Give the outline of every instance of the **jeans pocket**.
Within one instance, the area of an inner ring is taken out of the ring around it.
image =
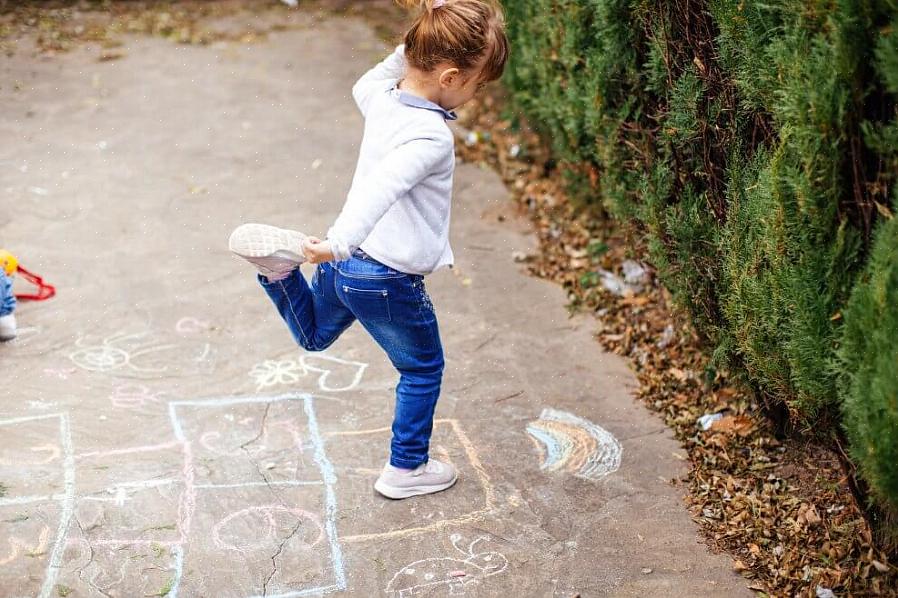
[[[379,288],[361,289],[344,284],[341,286],[343,293],[343,301],[360,322],[372,321],[390,321],[391,317],[389,305],[389,293],[387,289]]]

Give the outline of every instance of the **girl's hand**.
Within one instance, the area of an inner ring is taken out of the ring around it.
[[[312,264],[318,264],[324,262],[329,262],[334,260],[334,256],[331,250],[330,244],[327,240],[323,241],[319,238],[310,236],[304,241],[302,250],[308,262]]]

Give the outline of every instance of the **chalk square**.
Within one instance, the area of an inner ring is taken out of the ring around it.
[[[78,469],[77,483],[79,497],[103,498],[124,492],[130,494],[140,489],[176,485],[183,486],[185,463],[185,451],[183,445],[177,442],[170,442],[159,445],[137,446],[128,448],[79,454],[76,458]]]
[[[264,420],[273,412],[276,419],[288,414],[293,423],[300,421],[299,412],[305,415],[305,430],[296,449],[302,459],[301,471],[309,477],[296,476],[271,479],[256,467],[255,475],[244,475],[240,480],[218,483],[207,475],[197,474],[198,467],[189,466],[188,493],[190,497],[183,510],[198,519],[197,527],[186,526],[188,530],[213,529],[222,522],[212,523],[209,518],[215,511],[214,499],[206,499],[206,495],[218,498],[219,503],[229,496],[234,497],[218,509],[232,508],[223,518],[228,518],[226,526],[236,525],[239,532],[242,519],[261,519],[265,526],[278,531],[293,516],[296,533],[303,525],[310,529],[315,516],[320,515],[321,527],[324,531],[324,541],[314,539],[312,549],[326,543],[322,550],[330,566],[331,581],[317,579],[317,570],[296,569],[302,572],[304,587],[294,588],[299,581],[292,576],[288,579],[285,572],[274,571],[259,588],[256,579],[249,579],[244,585],[235,587],[234,596],[265,596],[269,598],[299,598],[303,596],[316,596],[347,588],[341,547],[336,534],[336,499],[333,468],[326,454],[315,414],[314,397],[307,394],[293,393],[271,396],[233,397],[169,402],[169,413],[176,441],[182,442],[189,452],[187,463],[195,464],[196,460],[192,453],[193,441],[188,439],[188,433],[196,434],[200,428],[192,429],[189,416],[184,422],[180,416],[185,408],[197,410],[248,407],[265,405]],[[184,569],[183,578],[186,595],[206,595],[202,589],[206,576],[202,574],[209,566],[191,564],[194,558],[203,558],[199,547],[183,557],[190,562]],[[229,541],[223,527],[219,526],[220,549],[233,550],[236,545]],[[293,527],[283,541],[304,542],[305,534],[297,536]],[[292,494],[299,495],[292,504],[281,497]],[[295,429],[291,426],[285,429],[293,442]],[[260,439],[266,432],[260,419],[261,434],[257,431]],[[307,501],[314,510],[303,507],[303,500]],[[259,499],[259,503],[250,502],[254,495]]]
[[[0,420],[0,432],[4,439],[3,447],[0,451],[0,465],[3,471],[2,481],[5,499],[0,499],[0,504],[13,499],[31,497],[45,497],[50,500],[53,495],[64,493],[64,448],[61,433],[61,415],[47,415]]]
[[[439,499],[419,503],[418,508],[410,508],[406,502],[399,503],[385,499],[372,491],[373,483],[383,466],[391,435],[390,428],[344,432],[331,432],[326,438],[328,449],[334,462],[337,479],[337,490],[341,498],[340,536],[344,542],[353,542],[400,537],[442,529],[474,521],[494,508],[495,498],[491,482],[479,459],[477,452],[457,420],[436,419],[431,442],[431,456],[454,465],[458,469],[459,481],[455,487],[440,494]]]
[[[196,498],[196,509],[185,556],[186,565],[180,594],[186,596],[231,596],[235,597],[293,595],[335,585],[336,579],[327,524],[326,493],[324,483],[310,485],[274,488],[255,486],[199,489]],[[200,574],[214,569],[215,575]],[[228,563],[228,567],[220,568],[220,563]],[[274,554],[276,565],[271,561]]]
[[[287,483],[302,481],[322,481],[322,476],[314,458],[314,445],[310,440],[310,434],[303,395],[278,395],[269,397],[263,396],[174,402],[169,405],[178,438],[190,444],[195,471],[194,483],[198,486],[225,486],[261,482],[262,476],[271,483]]]
[[[79,497],[75,505],[75,513],[85,532],[85,537],[94,545],[120,546],[157,544],[167,546],[180,544],[183,536],[184,516],[182,505],[185,494],[184,482],[164,480],[166,483],[148,486],[140,483],[133,485],[118,485],[101,492]]]

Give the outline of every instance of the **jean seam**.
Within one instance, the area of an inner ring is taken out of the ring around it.
[[[309,340],[299,321],[294,309],[293,308],[292,302],[284,284],[283,281],[278,281],[282,291],[286,298],[295,324],[299,330],[307,346],[304,348],[308,348]]]

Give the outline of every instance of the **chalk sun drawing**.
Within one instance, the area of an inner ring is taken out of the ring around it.
[[[104,373],[114,371],[125,370],[134,375],[148,377],[177,370],[183,372],[185,368],[191,368],[199,373],[207,373],[214,368],[211,345],[207,343],[174,344],[161,342],[148,332],[140,332],[132,334],[117,334],[103,338],[99,343],[90,341],[87,337],[79,337],[75,343],[75,350],[68,355],[73,364],[87,371]],[[188,359],[184,359],[183,349],[197,354]],[[174,356],[165,354],[174,351]]]
[[[609,432],[596,424],[567,412],[548,408],[544,408],[539,419],[529,424],[526,428],[527,433],[544,446],[542,469],[548,471],[555,471],[563,469],[582,479],[596,480],[612,473],[620,467],[622,451],[622,447],[618,440]]]
[[[75,342],[77,349],[69,354],[69,359],[76,365],[88,371],[106,372],[123,368],[129,368],[137,372],[159,372],[166,371],[167,367],[155,368],[147,368],[137,365],[134,361],[142,356],[157,352],[173,349],[176,345],[143,345],[140,341],[145,337],[147,333],[121,334],[104,338],[100,344],[87,344],[83,336]],[[129,345],[134,342],[138,342],[135,347]]]
[[[457,533],[449,537],[452,544],[461,557],[442,557],[423,559],[408,564],[396,573],[385,588],[385,592],[392,598],[403,598],[434,589],[438,586],[446,586],[449,590],[449,595],[460,596],[465,594],[467,587],[479,584],[485,579],[504,572],[507,568],[508,562],[505,556],[495,551],[485,551],[475,552],[475,546],[487,537],[478,537],[465,548],[458,546],[463,537]]]

